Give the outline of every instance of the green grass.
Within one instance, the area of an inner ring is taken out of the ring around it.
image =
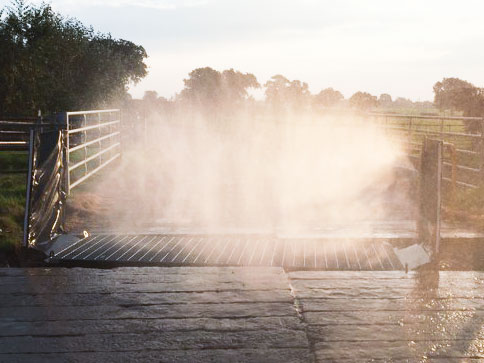
[[[450,195],[448,190],[444,190],[444,198],[443,202],[444,208],[444,222],[461,228],[470,227],[475,230],[480,231],[484,231],[484,184],[475,189],[467,189],[457,188],[454,195]]]
[[[24,152],[0,152],[0,246],[0,251],[9,253],[13,251],[21,242],[23,230],[23,222],[25,206],[26,184],[26,174],[22,173],[8,173],[9,171],[18,170],[27,170],[27,154]]]
[[[23,151],[2,151],[0,154],[0,173],[13,171],[16,170],[26,170],[28,167],[28,153]]]

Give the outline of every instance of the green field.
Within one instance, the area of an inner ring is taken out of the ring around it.
[[[25,206],[26,184],[26,172],[20,172],[27,170],[27,161],[28,157],[26,152],[10,152],[4,151],[0,153],[0,214],[0,251],[6,252],[10,252],[14,250],[15,246],[18,246],[22,238],[22,231]]]

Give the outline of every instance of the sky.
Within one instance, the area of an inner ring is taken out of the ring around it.
[[[477,0],[450,1],[416,0],[292,0],[102,0],[53,0],[49,2],[55,10],[66,16],[74,17],[97,30],[144,46],[148,54],[149,75],[138,84],[131,86],[130,93],[135,97],[141,97],[146,90],[156,90],[160,96],[170,98],[183,88],[183,80],[192,69],[208,66],[221,71],[230,68],[254,74],[262,84],[275,74],[281,74],[291,80],[295,79],[307,82],[313,94],[329,86],[341,91],[346,98],[358,91],[365,91],[375,95],[388,92],[393,97],[403,97],[418,101],[433,100],[432,84],[446,77],[459,77],[484,88],[484,2]],[[10,0],[0,0],[0,7],[9,4]]]

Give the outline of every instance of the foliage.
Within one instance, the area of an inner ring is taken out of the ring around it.
[[[310,95],[308,84],[297,80],[290,81],[282,75],[275,75],[264,85],[266,88],[265,92],[267,104],[277,111],[285,111],[290,110],[297,111],[301,110],[309,105],[311,93]]]
[[[91,28],[86,27],[76,19],[66,18],[54,12],[49,4],[33,5],[26,5],[23,0],[15,0],[10,7],[5,7],[0,15],[0,85],[0,114],[29,115],[35,114],[39,109],[44,113],[57,111],[98,107],[103,107],[115,101],[126,97],[128,82],[139,82],[147,73],[144,59],[147,55],[144,48],[126,40],[112,38],[110,34],[97,33]]]
[[[314,96],[314,103],[316,106],[331,107],[335,106],[337,104],[342,100],[344,99],[344,96],[339,91],[335,90],[332,88],[327,88],[325,89],[324,89],[318,94]]]
[[[379,106],[386,107],[391,106],[393,101],[391,95],[384,93],[382,94],[381,94],[378,100],[378,102]]]
[[[472,84],[466,81],[455,78],[445,78],[440,82],[436,83],[433,88],[434,92],[434,102],[437,107],[442,110],[447,109],[462,111],[465,116],[482,116],[484,113],[484,89],[476,87]]]
[[[464,116],[484,116],[484,88],[479,88],[468,82],[457,78],[444,78],[442,82],[438,82],[433,86],[434,94],[434,103],[440,110],[449,109],[463,112]],[[477,121],[466,121],[466,130],[471,133],[477,133],[481,132],[482,125]]]
[[[377,97],[370,94],[366,92],[355,92],[357,93],[353,94],[349,100],[349,102],[351,106],[360,110],[364,110],[366,111],[373,108],[377,107],[378,105]]]
[[[189,73],[189,78],[184,79],[184,88],[178,96],[177,101],[188,105],[193,109],[207,112],[211,114],[223,113],[225,111],[232,111],[242,107],[249,96],[248,91],[249,88],[259,88],[260,86],[255,76],[249,73],[242,73],[231,69],[220,72],[208,67],[203,68],[197,68]]]

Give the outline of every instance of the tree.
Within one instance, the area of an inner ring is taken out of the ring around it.
[[[296,80],[290,81],[285,77],[281,75],[275,75],[264,85],[266,88],[265,92],[266,98],[266,103],[272,107],[277,111],[300,110],[309,104],[311,94],[310,94],[307,83]]]
[[[484,116],[484,89],[476,87],[472,84],[466,81],[455,78],[444,78],[442,82],[438,82],[433,86],[434,94],[434,104],[441,110],[449,109],[463,112],[464,116]],[[468,132],[473,133],[482,132],[482,125],[477,121],[466,121],[465,125]]]
[[[379,106],[384,107],[388,107],[392,105],[392,99],[391,95],[384,93],[382,94],[381,94],[378,100],[378,102]]]
[[[242,73],[231,69],[220,72],[208,67],[203,68],[197,68],[189,73],[189,78],[184,79],[184,88],[178,97],[179,101],[189,104],[191,107],[204,112],[216,113],[218,114],[225,111],[231,112],[244,105],[248,98],[248,89],[261,87],[255,76],[249,73]]]
[[[0,114],[35,114],[39,109],[46,112],[108,106],[118,100],[124,100],[127,96],[127,87],[130,82],[136,83],[147,74],[144,60],[147,56],[144,48],[126,40],[112,38],[111,36],[95,32],[75,19],[66,18],[54,12],[49,4],[43,3],[38,6],[25,4],[23,0],[16,0],[11,7],[5,7],[0,14]]]
[[[146,92],[145,90],[143,97],[143,101],[147,103],[154,104],[157,102],[158,98],[158,93],[155,91],[151,90],[147,90]]]
[[[368,110],[378,106],[378,104],[377,97],[370,94],[366,92],[355,92],[357,93],[353,94],[349,100],[350,105],[358,109],[367,111]]]
[[[344,99],[344,97],[339,91],[335,90],[332,88],[327,88],[325,89],[324,89],[318,94],[314,96],[314,103],[317,105],[325,107],[331,107],[337,104],[342,100]]]
[[[248,91],[249,88],[260,88],[260,85],[256,78],[253,74],[247,73],[244,74],[238,71],[234,71],[233,69],[229,69],[222,72],[222,87],[225,93],[225,101],[228,105],[232,106],[238,106],[249,98]]]
[[[466,81],[455,78],[444,78],[441,82],[437,82],[433,87],[434,93],[434,103],[440,110],[449,109],[463,112],[465,116],[482,116],[484,113],[484,89],[475,87],[474,85]]]
[[[410,109],[414,108],[414,103],[412,100],[402,97],[397,97],[393,103],[395,107],[405,109]]]

